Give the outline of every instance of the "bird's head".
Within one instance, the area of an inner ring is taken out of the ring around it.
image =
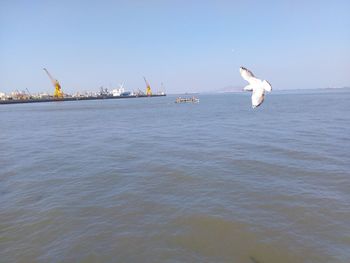
[[[240,73],[242,73],[242,71],[247,70],[245,67],[241,66],[239,69]]]

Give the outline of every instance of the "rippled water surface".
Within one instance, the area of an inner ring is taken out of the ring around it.
[[[256,110],[251,110],[249,94],[200,95],[200,104],[174,104],[175,97],[90,101],[12,105],[0,105],[0,262],[240,262],[244,263],[303,262],[350,262],[350,92],[326,92],[280,93],[267,94],[266,102]]]

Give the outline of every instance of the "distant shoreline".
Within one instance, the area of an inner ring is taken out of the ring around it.
[[[274,89],[271,94],[275,93],[286,92],[293,92],[291,93],[298,92],[305,92],[330,91],[350,91],[350,87],[342,87],[338,88],[319,88],[299,89]],[[250,92],[243,91],[243,87],[241,90],[226,91],[222,90],[210,91],[199,92],[189,93],[167,93],[170,95],[188,95],[209,94],[247,94]]]
[[[33,99],[13,100],[0,100],[0,105],[18,104],[33,103],[54,102],[75,101],[92,100],[96,100],[117,99],[127,99],[136,98],[157,97],[162,97],[167,95],[165,94],[161,94],[163,95],[152,95],[146,96],[148,95],[130,96],[104,96],[84,97],[73,97],[57,99],[58,98],[40,99]]]

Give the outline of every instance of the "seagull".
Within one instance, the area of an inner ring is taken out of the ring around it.
[[[245,86],[243,90],[246,91],[252,91],[252,107],[253,109],[259,106],[263,103],[265,95],[265,91],[271,92],[272,91],[272,87],[270,83],[269,82],[265,80],[261,80],[256,78],[251,71],[244,67],[240,67],[240,73],[243,79],[249,82],[249,85]]]

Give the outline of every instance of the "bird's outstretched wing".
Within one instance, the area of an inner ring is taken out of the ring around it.
[[[250,84],[254,84],[255,83],[257,79],[256,78],[251,71],[246,68],[242,67],[240,67],[240,73],[243,79],[244,79],[250,83]]]
[[[251,100],[252,98],[252,107],[255,108],[259,106],[263,103],[265,95],[265,91],[264,90],[260,85],[253,90]]]
[[[265,91],[271,92],[272,91],[272,87],[270,83],[268,81],[264,80],[262,82],[262,86]]]

